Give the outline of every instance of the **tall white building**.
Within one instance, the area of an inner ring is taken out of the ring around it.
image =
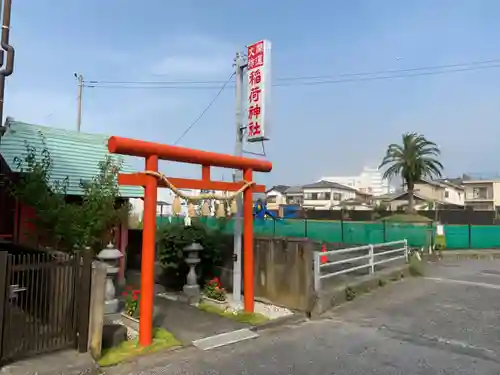
[[[377,168],[364,167],[360,175],[354,176],[331,176],[323,177],[319,180],[334,182],[357,189],[357,190],[377,196],[394,192],[394,188],[390,187],[389,181],[387,179],[383,179],[382,174]]]

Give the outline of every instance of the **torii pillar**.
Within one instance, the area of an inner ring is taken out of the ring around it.
[[[243,187],[246,182],[253,181],[253,172],[270,172],[272,168],[272,162],[263,160],[216,153],[114,136],[108,139],[108,149],[110,153],[140,157],[145,158],[145,171],[158,172],[158,160],[165,160],[202,165],[201,179],[167,178],[178,189],[203,189],[223,191],[236,191]],[[154,279],[157,191],[157,187],[168,187],[163,181],[159,181],[156,177],[142,173],[120,174],[117,179],[120,185],[142,186],[145,188],[141,269],[141,289],[139,331],[139,342],[141,346],[147,346],[152,343],[153,323]],[[265,185],[254,185],[245,189],[243,198],[244,274],[244,309],[248,312],[254,312],[254,274],[253,241],[253,204],[252,193],[257,192],[266,192]],[[242,170],[244,181],[233,182],[211,181],[210,170],[211,166]]]

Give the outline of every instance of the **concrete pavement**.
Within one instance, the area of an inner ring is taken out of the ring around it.
[[[323,375],[330,374],[341,375],[372,374],[389,375],[393,374],[416,375],[446,374],[461,375],[500,375],[500,260],[468,260],[453,263],[448,261],[430,267],[427,278],[414,278],[379,289],[372,294],[361,297],[332,311],[323,319],[261,333],[259,338],[204,352],[192,349],[143,358],[134,363],[106,370],[108,375],[143,374],[187,375],[216,374],[232,375],[241,374],[263,375],[276,374]]]
[[[159,312],[155,320],[155,324],[164,328],[170,332],[185,345],[190,345],[194,341],[208,337],[238,330],[249,328],[249,324],[240,323],[215,314],[204,312],[197,308],[186,303],[169,300],[161,297],[156,297],[155,304]]]

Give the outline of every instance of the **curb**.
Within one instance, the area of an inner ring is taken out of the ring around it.
[[[384,270],[378,273],[364,276],[356,280],[351,280],[351,282],[341,283],[330,289],[326,289],[316,293],[316,297],[311,306],[311,311],[310,315],[312,320],[320,319],[325,313],[344,304],[346,304],[362,295],[384,288],[386,284],[391,284],[402,281],[407,278],[411,278],[409,265],[405,265]],[[346,292],[349,287],[354,293],[354,298],[348,299]],[[384,285],[380,285],[380,279],[385,280]]]
[[[189,345],[183,345],[162,349],[155,351],[151,352],[147,352],[137,355],[133,357],[127,358],[118,363],[113,364],[108,366],[100,366],[97,361],[95,362],[97,367],[98,371],[97,373],[89,372],[80,372],[76,375],[89,374],[94,375],[105,375],[107,370],[114,368],[118,368],[123,365],[132,364],[142,360],[148,359],[148,357],[153,359],[156,358],[161,358],[162,362],[165,359],[158,356],[160,354],[165,354],[184,350],[190,348],[195,348],[192,344]],[[63,374],[66,375],[66,373]]]
[[[62,351],[39,356],[23,360],[6,365],[0,368],[0,374],[5,375],[23,375],[30,374],[51,375],[55,374],[74,375],[88,374],[91,375],[100,375],[101,371],[99,366],[89,353],[77,354],[73,357],[75,362],[68,362],[68,359],[64,357],[60,357],[57,355],[65,352]],[[65,351],[68,353],[71,351]],[[81,359],[75,359],[79,357]]]
[[[248,328],[252,331],[257,332],[268,329],[275,328],[285,325],[290,324],[297,324],[307,321],[307,316],[303,313],[294,313],[294,314],[287,316],[271,320],[262,324]]]
[[[482,259],[491,260],[500,259],[500,251],[496,250],[461,250],[453,251],[455,250],[442,251],[438,256],[437,254],[432,257],[426,256],[427,261],[431,263],[437,263],[443,260],[475,260]]]

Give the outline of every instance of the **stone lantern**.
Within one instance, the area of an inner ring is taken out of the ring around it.
[[[198,283],[196,271],[196,265],[200,264],[199,252],[203,250],[203,247],[198,243],[192,243],[183,249],[186,254],[185,260],[189,267],[189,271],[187,276],[186,283],[183,288],[183,291],[186,297],[187,297],[188,303],[193,304],[198,303],[200,299],[200,287]]]
[[[117,313],[119,308],[119,302],[116,296],[116,289],[115,285],[116,277],[119,271],[119,266],[120,260],[123,256],[122,252],[114,247],[114,245],[110,242],[105,249],[101,250],[97,256],[99,260],[106,264],[107,268],[106,282],[105,289],[105,298],[104,313],[107,314]]]

